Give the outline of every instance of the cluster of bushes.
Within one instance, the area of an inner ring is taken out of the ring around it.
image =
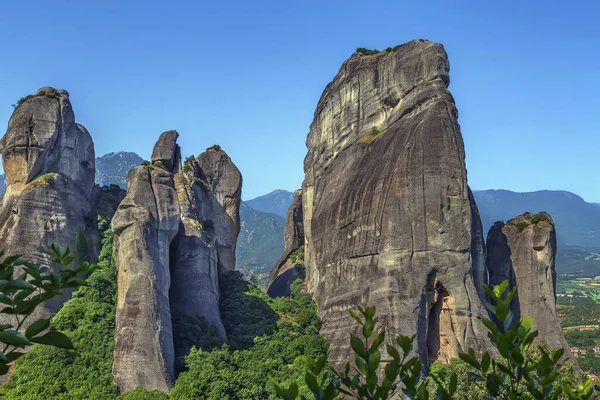
[[[357,52],[364,55],[373,55],[381,53],[382,52],[376,49],[358,48],[357,47],[356,52]],[[389,47],[384,50],[387,53],[392,53],[399,49],[402,45],[398,45],[393,47]]]
[[[254,285],[244,281],[237,271],[224,274],[220,279],[222,296],[221,312],[229,344],[215,347],[215,343],[208,343],[208,348],[198,347],[192,349],[186,360],[187,370],[180,375],[170,395],[171,399],[190,399],[195,398],[218,399],[276,399],[274,384],[282,382],[288,384],[296,383],[302,393],[310,393],[307,386],[302,383],[303,364],[296,359],[300,356],[316,357],[327,354],[329,346],[319,332],[320,326],[315,306],[309,295],[302,293],[302,281],[298,280],[293,284],[292,295],[288,298],[271,299],[260,289]]]
[[[72,350],[36,345],[32,346],[27,354],[17,361],[12,375],[6,384],[0,387],[0,397],[4,399],[83,399],[114,400],[117,396],[117,389],[113,384],[112,369],[117,285],[115,265],[112,259],[112,231],[108,230],[105,234],[97,268],[87,279],[88,285],[80,288],[55,316],[52,321],[53,325],[68,336],[77,349]]]
[[[16,104],[13,104],[13,108],[15,108],[19,106],[29,99],[42,96],[50,98],[57,98],[58,93],[56,89],[52,88],[46,88],[44,89],[40,89],[35,95],[31,95],[31,94],[23,97],[18,100]]]

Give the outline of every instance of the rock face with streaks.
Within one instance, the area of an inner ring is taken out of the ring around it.
[[[288,209],[284,231],[284,253],[275,265],[270,274],[269,280],[267,284],[267,292],[271,297],[290,296],[290,287],[294,280],[305,277],[305,270],[302,259],[289,257],[304,245],[304,217],[302,205],[302,189],[294,191],[292,203]]]
[[[488,254],[487,263],[489,270],[490,284],[496,285],[505,280],[509,280],[509,289],[518,285],[518,299],[512,303],[512,310],[517,321],[521,316],[528,316],[533,318],[533,329],[539,331],[538,341],[544,341],[552,348],[565,348],[566,354],[570,356],[570,352],[557,318],[556,307],[556,276],[555,265],[556,243],[556,233],[554,223],[549,214],[543,212],[536,214],[527,213],[513,218],[506,223],[496,222],[489,232],[487,242],[487,250]]]
[[[121,203],[112,222],[114,233],[114,254],[118,269],[118,294],[113,371],[115,382],[122,393],[141,387],[168,392],[174,381],[176,360],[179,364],[189,349],[178,335],[179,324],[188,317],[203,318],[225,334],[219,310],[219,269],[232,269],[235,262],[235,243],[239,229],[239,205],[241,201],[241,175],[228,156],[222,151],[214,158],[205,152],[196,159],[190,156],[182,165],[176,130],[162,133],[154,148],[151,165],[137,167],[129,172],[126,198]]]
[[[470,347],[480,351],[487,347],[486,331],[479,318],[485,312],[474,283],[474,277],[479,280],[483,262],[480,222],[468,187],[463,140],[457,120],[458,113],[449,90],[449,62],[442,45],[422,40],[415,40],[387,52],[368,54],[356,53],[346,60],[333,80],[325,89],[317,106],[307,139],[308,152],[304,163],[305,177],[302,188],[305,238],[306,285],[316,301],[323,324],[323,332],[333,347],[329,360],[339,367],[352,355],[348,342],[348,327],[355,326],[347,310],[359,306],[375,305],[387,337],[417,334],[417,351],[425,366],[425,373],[433,360],[447,361]]]
[[[92,246],[90,237],[85,233],[86,219],[92,208],[92,192],[94,185],[94,145],[90,135],[84,127],[76,122],[67,91],[51,88],[42,88],[36,94],[21,101],[10,118],[7,131],[0,141],[0,146],[7,187],[0,212],[0,242],[7,254],[21,254],[26,259],[48,265],[50,257],[43,251],[53,243],[70,248],[80,260],[93,260],[96,256],[81,250]],[[44,303],[36,312],[44,314],[54,314],[70,296],[70,292]],[[76,242],[89,242],[89,246],[76,246]]]

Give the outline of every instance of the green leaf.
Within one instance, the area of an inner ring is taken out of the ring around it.
[[[494,286],[493,291],[497,298],[501,298],[502,294],[505,292],[508,287],[508,280],[504,280],[503,282],[498,285]]]
[[[379,348],[379,347],[384,340],[385,338],[385,332],[381,332],[375,337],[370,349],[372,351]]]
[[[395,382],[398,376],[399,370],[399,366],[397,363],[393,362],[392,363],[388,363],[385,367],[385,374],[386,378],[390,380],[391,382]]]
[[[291,384],[288,390],[288,399],[293,400],[298,396],[299,392],[297,384],[295,382]]]
[[[368,365],[369,371],[376,372],[379,366],[381,358],[381,354],[379,350],[375,350],[371,352],[370,353],[368,357]]]
[[[364,342],[359,338],[351,334],[351,346],[354,352],[363,359],[367,359],[367,353],[366,351]]]
[[[310,390],[314,393],[319,393],[320,389],[319,384],[318,386],[317,378],[309,371],[308,370],[305,374],[305,381]]]
[[[35,290],[35,287],[30,283],[24,280],[18,279],[16,280],[9,281],[4,285],[4,289],[26,289]]]
[[[25,336],[30,339],[34,336],[38,334],[46,329],[50,326],[50,320],[48,319],[39,319],[33,323],[26,329]]]
[[[1,293],[0,294],[0,303],[2,303],[10,306],[11,304],[12,306],[12,301],[10,297],[5,294]]]
[[[400,356],[396,348],[393,346],[389,344],[386,345],[387,353],[397,362],[401,361],[400,360]]]
[[[372,335],[374,328],[374,323],[372,319],[368,317],[365,322],[365,323],[362,328],[362,332],[364,337],[368,339]]]
[[[399,335],[396,339],[397,344],[399,345],[405,354],[409,353],[412,347],[413,339],[406,336]]]
[[[481,363],[481,368],[484,373],[487,373],[488,370],[490,365],[491,359],[490,354],[487,352],[483,355]]]
[[[31,289],[23,289],[16,293],[16,294],[13,299],[14,299],[15,304],[19,304],[18,303],[23,301],[26,298],[33,293],[33,290]]]
[[[503,324],[506,319],[508,315],[508,305],[505,301],[499,300],[496,306],[496,313],[495,313],[498,319],[499,319]]]
[[[463,353],[459,353],[459,358],[463,361],[469,364],[475,368],[475,369],[479,370],[481,369],[481,365],[480,364],[474,357],[469,354]]]
[[[493,396],[498,396],[498,387],[499,389],[498,383],[495,378],[497,378],[492,374],[488,374],[486,378],[486,387],[489,394]]]
[[[288,391],[284,389],[283,389],[276,384],[274,384],[274,389],[277,394],[282,398],[286,400],[288,399]]]
[[[451,397],[456,392],[457,386],[457,377],[456,373],[452,373],[450,377],[450,382],[448,392],[448,393]]]
[[[1,332],[0,333],[0,342],[11,345],[16,346],[24,346],[32,344],[27,337],[21,333],[15,330],[6,330]]]
[[[25,352],[13,351],[12,351],[6,355],[6,356],[9,361],[13,361],[19,358],[24,355],[25,355]]]
[[[62,348],[69,349],[75,349],[70,339],[64,334],[59,332],[53,331],[54,332],[49,332],[42,336],[32,338],[31,341],[36,343],[49,345]]]
[[[312,369],[312,372],[316,375],[320,374],[326,364],[327,360],[325,355],[322,355],[318,357]]]

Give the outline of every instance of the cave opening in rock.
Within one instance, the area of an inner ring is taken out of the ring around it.
[[[441,316],[444,306],[445,299],[450,295],[442,284],[434,279],[428,287],[429,313],[427,320],[427,331],[426,344],[427,360],[430,365],[440,358],[441,339],[442,333],[440,327],[441,326],[440,322]]]

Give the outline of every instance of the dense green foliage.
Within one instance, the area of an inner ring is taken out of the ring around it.
[[[539,332],[532,330],[533,321],[527,316],[516,322],[509,306],[518,293],[516,287],[507,292],[508,280],[492,289],[485,285],[484,289],[491,301],[487,306],[496,322],[482,315],[482,320],[488,331],[488,337],[495,349],[494,354],[486,351],[480,358],[472,348],[466,353],[459,353],[459,358],[464,363],[454,362],[449,366],[434,366],[427,380],[421,379],[422,364],[417,356],[410,356],[415,337],[398,336],[393,344],[386,344],[386,351],[391,361],[382,365],[380,348],[385,340],[385,332],[381,331],[374,336],[377,320],[375,307],[358,308],[360,314],[349,311],[361,328],[362,338],[350,334],[350,343],[355,355],[353,366],[348,362],[343,373],[332,369],[328,371],[337,378],[337,384],[320,378],[323,372],[327,371],[325,355],[315,359],[305,358],[307,368],[304,379],[312,394],[308,397],[299,392],[297,384],[293,383],[287,389],[275,386],[279,397],[288,400],[313,398],[317,400],[329,400],[338,399],[340,395],[352,398],[368,400],[382,400],[394,398],[401,393],[412,399],[427,400],[433,395],[438,399],[474,398],[505,399],[557,399],[566,398],[574,400],[596,398],[591,378],[581,384],[583,377],[579,376],[572,364],[559,364],[565,349],[552,351],[543,345],[532,345]]]
[[[293,285],[291,298],[272,299],[257,287],[242,280],[238,273],[234,272],[221,277],[221,290],[223,299],[221,311],[228,338],[228,344],[208,351],[203,349],[193,349],[185,360],[188,370],[180,375],[170,395],[171,399],[260,399],[275,398],[273,382],[296,383],[301,384],[299,372],[303,371],[303,365],[295,359],[302,355],[317,357],[327,353],[328,345],[319,334],[320,326],[312,298],[302,292],[302,282],[298,280]],[[300,389],[305,393],[309,393],[306,385],[300,385]]]
[[[32,346],[29,352],[17,362],[13,374],[8,382],[0,388],[0,395],[6,399],[109,399],[114,400],[118,392],[112,383],[112,367],[114,339],[114,324],[116,300],[116,285],[115,268],[112,258],[112,231],[106,231],[97,269],[88,277],[88,285],[79,289],[51,321],[56,328],[65,332],[75,345],[76,350],[67,350],[36,345]]]
[[[147,390],[142,388],[138,388],[118,397],[117,400],[168,400],[169,396],[162,392],[155,390]]]
[[[0,302],[2,306],[1,312],[5,317],[0,327],[0,376],[8,373],[11,363],[25,355],[27,347],[37,343],[43,346],[53,346],[65,349],[73,349],[73,344],[67,336],[55,329],[62,329],[54,323],[52,327],[49,318],[39,318],[32,320],[36,310],[45,302],[63,294],[64,290],[80,287],[85,284],[84,277],[97,267],[86,262],[74,267],[69,267],[75,259],[68,248],[63,251],[57,246],[53,244],[47,253],[50,257],[50,265],[44,265],[22,260],[20,255],[7,256],[0,263]],[[0,257],[4,257],[4,251],[0,251]],[[54,274],[52,266],[59,272]]]
[[[358,48],[357,47],[356,52],[357,52],[364,55],[374,55],[380,53],[380,51],[376,49]]]

